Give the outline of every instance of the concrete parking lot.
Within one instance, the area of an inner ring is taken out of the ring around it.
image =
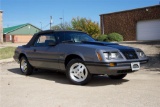
[[[136,47],[140,48],[149,56],[150,62],[144,66],[142,66],[140,71],[133,73],[127,75],[124,79],[120,80],[114,80],[110,79],[106,76],[94,76],[90,82],[90,83],[84,86],[79,86],[70,84],[65,75],[66,74],[49,71],[43,70],[39,71],[35,71],[33,75],[29,76],[25,76],[20,72],[19,65],[15,62],[1,63],[0,66],[0,107],[136,107],[160,107],[160,55],[159,57],[160,43],[158,42],[156,43],[121,43],[124,45]]]

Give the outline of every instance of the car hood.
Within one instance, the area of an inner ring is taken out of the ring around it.
[[[82,44],[89,45],[95,45],[93,46],[97,45],[95,46],[109,47],[117,49],[121,51],[121,52],[128,51],[134,51],[134,48],[126,46],[123,46],[116,43],[104,42],[82,42]]]

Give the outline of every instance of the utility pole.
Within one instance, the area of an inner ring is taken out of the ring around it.
[[[63,11],[63,30],[64,28],[64,9]]]
[[[50,16],[50,29],[51,31],[52,23],[52,16]]]
[[[64,18],[59,18],[61,21],[61,25],[60,26],[62,30],[63,28],[62,19]]]

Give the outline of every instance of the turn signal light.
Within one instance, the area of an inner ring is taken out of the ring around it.
[[[97,52],[97,56],[100,62],[101,60],[102,62],[102,58],[101,55]]]
[[[117,64],[113,63],[109,63],[110,68],[111,67],[113,67]]]

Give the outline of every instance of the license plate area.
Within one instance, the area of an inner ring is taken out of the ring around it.
[[[140,63],[138,62],[133,62],[132,64],[131,62],[131,67],[132,71],[136,71],[140,69]]]

